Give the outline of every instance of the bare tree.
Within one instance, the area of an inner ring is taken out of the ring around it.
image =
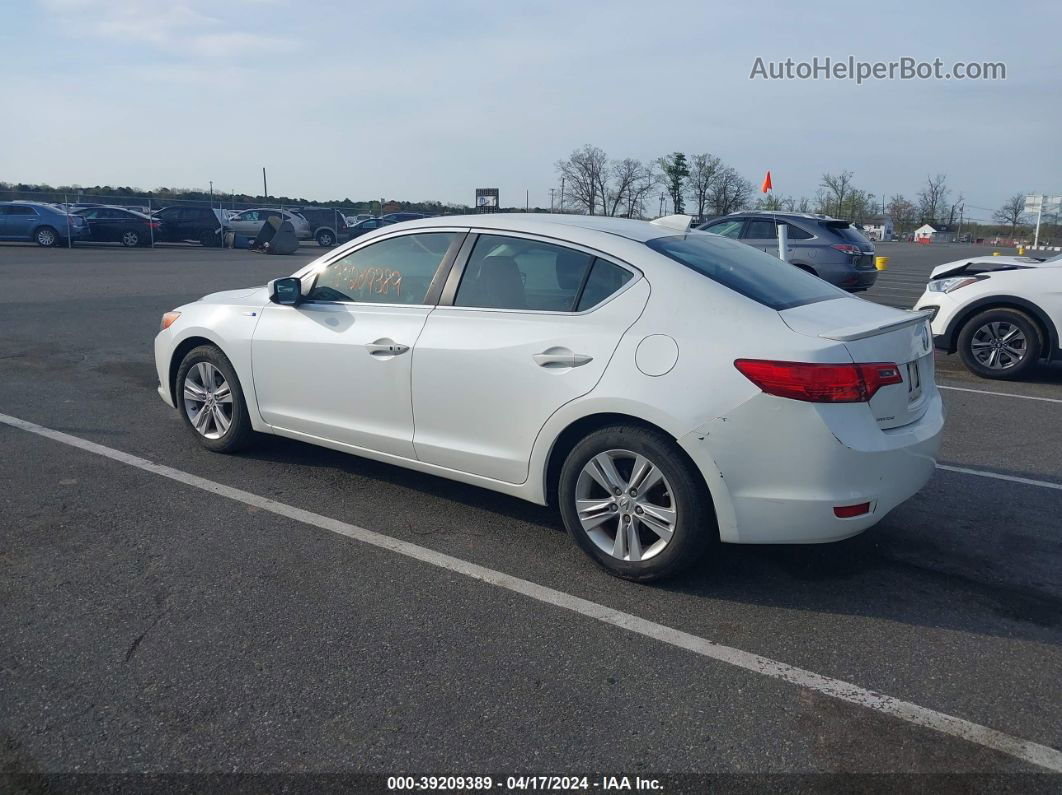
[[[903,236],[913,229],[917,216],[917,209],[914,204],[898,193],[889,200],[887,207],[887,212],[893,222],[898,235]]]
[[[1010,226],[1012,234],[1016,234],[1017,226],[1022,223],[1025,210],[1025,194],[1021,193],[1016,193],[1007,199],[1001,207],[994,213],[993,219],[1001,224]]]
[[[960,210],[964,205],[964,197],[962,193],[959,194],[955,201],[950,203],[947,218],[948,218],[947,223],[950,227],[955,226],[957,217],[960,215]]]
[[[644,218],[646,214],[646,202],[652,192],[660,185],[661,177],[652,163],[645,163],[640,165],[639,171],[629,190],[627,198],[627,218]]]
[[[709,205],[714,215],[724,215],[737,210],[743,209],[749,204],[753,189],[752,184],[738,173],[733,167],[726,166],[719,173],[709,194]]]
[[[640,161],[630,158],[626,158],[622,160],[613,161],[607,173],[609,183],[604,190],[607,195],[607,204],[605,208],[605,214],[615,216],[628,208],[630,195],[644,168]]]
[[[599,206],[604,207],[605,199],[602,195],[602,187],[606,178],[604,175],[607,169],[608,161],[606,153],[598,147],[587,144],[580,149],[574,150],[567,160],[558,161],[556,165],[557,170],[566,183],[565,198],[577,207],[590,215],[594,215]]]
[[[838,176],[827,173],[823,174],[821,184],[824,191],[822,197],[823,211],[827,214],[832,214],[840,216],[844,213],[845,202],[853,188],[852,184],[853,172],[844,169]]]
[[[709,203],[709,197],[713,186],[723,167],[721,159],[706,153],[693,155],[691,158],[689,167],[688,188],[691,200],[697,209],[697,217],[703,218]]]
[[[947,215],[948,205],[948,197],[951,192],[947,185],[947,178],[945,174],[937,174],[936,177],[927,177],[926,187],[918,195],[918,207],[921,219],[925,223],[932,223],[940,221]]]

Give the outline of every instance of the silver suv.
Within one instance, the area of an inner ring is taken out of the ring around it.
[[[823,215],[781,212],[746,211],[733,213],[704,223],[698,229],[732,238],[777,256],[777,224],[786,224],[788,239],[788,262],[850,292],[862,291],[872,287],[877,278],[874,245],[850,222]]]

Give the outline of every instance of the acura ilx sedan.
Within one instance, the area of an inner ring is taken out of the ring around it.
[[[425,219],[386,226],[331,251],[292,275],[259,287],[216,293],[166,313],[154,344],[161,395],[208,450],[231,453],[262,432],[301,440],[557,507],[574,541],[596,562],[618,576],[645,582],[693,565],[713,543],[804,543],[840,540],[864,531],[921,488],[933,472],[943,424],[942,403],[935,384],[931,336],[926,316],[868,303],[738,241],[689,229],[690,218],[676,215],[651,222],[562,215],[495,214]]]

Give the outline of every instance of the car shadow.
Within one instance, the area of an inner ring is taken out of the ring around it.
[[[514,574],[536,580],[585,581],[596,574],[595,590],[622,594],[630,589],[650,587],[661,593],[828,614],[860,615],[915,625],[1006,637],[1021,636],[1041,642],[1058,643],[1062,617],[1062,585],[1054,562],[1062,558],[1062,542],[1045,516],[1036,532],[1008,529],[1006,512],[999,513],[990,493],[963,487],[961,498],[941,507],[941,495],[949,493],[947,485],[936,481],[864,534],[837,543],[818,545],[716,545],[705,562],[677,578],[647,586],[618,581],[600,572],[578,554],[549,557],[551,570],[548,576],[513,569],[502,560],[490,562]],[[497,536],[490,545],[523,544],[537,533],[566,534],[556,509],[536,505],[488,490],[279,437],[267,437],[244,456],[261,461],[308,468],[324,468],[380,482],[381,488],[407,489],[471,509],[466,518],[456,511],[455,524],[482,523],[482,510],[527,526],[517,534],[509,522],[491,523],[480,534]],[[1029,554],[1019,559],[1007,549],[1022,548]],[[516,552],[521,562],[530,557]]]

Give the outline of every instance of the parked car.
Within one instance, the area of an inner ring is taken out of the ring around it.
[[[378,218],[370,218],[356,223],[348,227],[348,235],[350,239],[356,238],[368,233],[389,225],[396,223],[395,221]]]
[[[361,221],[375,218],[377,216],[367,213],[362,213],[347,217],[347,221],[348,225],[352,225]]]
[[[12,202],[0,202],[0,240],[32,241],[43,247],[51,247],[85,239],[89,233],[85,219],[77,215],[70,214],[53,205],[37,202],[16,201]]]
[[[322,247],[331,247],[350,239],[349,231],[346,218],[340,211],[333,208],[306,207],[299,210],[299,214],[306,219],[309,224],[312,238]]]
[[[222,242],[221,235],[224,223],[223,210],[199,206],[172,206],[160,209],[153,214],[154,218],[162,222],[162,226],[156,236],[156,242],[185,242],[194,241],[206,246],[220,246]]]
[[[948,353],[958,353],[966,367],[976,375],[990,379],[1017,379],[1028,373],[1040,361],[1062,359],[1060,336],[1062,329],[1062,254],[1049,259],[1013,256],[986,256],[954,261],[935,268],[925,291],[916,304],[916,310],[929,310],[935,346]]]
[[[167,313],[154,345],[160,397],[177,410],[190,432],[209,450],[235,453],[260,432],[303,440],[557,507],[575,543],[612,574],[640,581],[667,576],[697,561],[713,542],[814,543],[848,538],[868,528],[921,488],[933,474],[944,421],[927,321],[923,316],[864,301],[749,246],[722,237],[688,231],[688,217],[640,221],[567,215],[491,214],[412,221],[356,239],[268,286],[213,294]]]
[[[380,216],[381,220],[386,220],[395,223],[411,220],[416,220],[425,218],[429,216],[422,213],[410,212],[398,212],[394,213],[391,213]]]
[[[104,206],[97,206],[78,210],[73,213],[84,218],[88,225],[90,239],[95,242],[119,242],[128,247],[145,246],[150,245],[161,233],[162,221],[144,214],[118,207]]]
[[[294,211],[271,208],[257,208],[242,211],[225,222],[226,228],[243,235],[254,237],[270,216],[279,216],[283,220],[290,221],[294,229],[296,237],[301,240],[311,239],[312,235],[310,224],[306,218]]]
[[[700,225],[701,230],[735,239],[771,254],[778,255],[777,224],[786,223],[788,239],[788,261],[793,265],[851,292],[865,291],[876,282],[875,247],[857,227],[847,221],[823,215],[781,212],[757,212],[735,212]]]

